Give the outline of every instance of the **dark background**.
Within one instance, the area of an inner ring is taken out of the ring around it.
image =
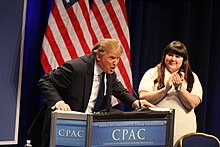
[[[127,13],[129,23],[131,46],[131,57],[134,89],[137,91],[138,85],[145,71],[159,63],[162,55],[162,51],[166,44],[173,40],[179,40],[185,43],[188,49],[191,67],[198,76],[201,82],[203,89],[203,102],[196,108],[196,112],[198,121],[198,131],[212,134],[220,138],[220,99],[219,101],[220,87],[219,69],[220,63],[220,52],[219,48],[220,44],[220,0],[126,0]],[[37,85],[39,78],[44,74],[39,59],[39,54],[48,17],[52,4],[52,0],[27,0],[27,12],[25,34],[23,68],[21,99],[21,107],[19,131],[19,142],[18,146],[22,147],[26,139],[27,131],[28,128],[36,116],[42,104],[42,99],[40,91]]]

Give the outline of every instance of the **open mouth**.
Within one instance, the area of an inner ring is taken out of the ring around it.
[[[110,71],[113,72],[115,71],[115,67],[110,67]]]

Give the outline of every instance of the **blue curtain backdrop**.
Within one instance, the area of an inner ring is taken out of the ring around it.
[[[215,135],[220,139],[220,101],[219,97],[220,89],[220,79],[219,75],[220,71],[220,51],[218,48],[220,45],[220,0],[181,0],[177,1],[173,0],[126,0],[127,10],[131,41],[131,50],[132,68],[134,88],[137,92],[138,85],[145,71],[149,68],[156,65],[160,60],[162,55],[162,51],[165,45],[169,42],[176,39],[183,41],[188,47],[190,61],[192,69],[196,72],[199,77],[203,87],[204,93],[203,98],[203,102],[196,108],[196,112],[198,121],[198,131],[209,133]],[[22,83],[21,100],[20,126],[19,131],[19,142],[18,146],[22,147],[26,139],[27,131],[28,128],[36,116],[42,104],[42,99],[40,91],[37,85],[38,79],[42,76],[43,72],[39,59],[39,54],[48,17],[52,4],[53,0],[28,0],[24,48],[24,58]]]

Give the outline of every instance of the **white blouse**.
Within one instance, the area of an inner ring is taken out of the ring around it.
[[[196,116],[194,110],[188,111],[183,105],[179,99],[173,85],[164,98],[156,104],[158,107],[169,108],[175,109],[174,131],[174,145],[178,139],[183,135],[190,132],[196,132],[197,127],[196,122]],[[154,84],[154,80],[157,78],[158,74],[158,69],[159,68],[155,67],[148,70],[147,71],[142,78],[141,83],[140,81],[138,92],[143,91],[141,90],[148,91],[156,91],[157,89],[157,84],[158,83]],[[191,94],[196,95],[202,100],[202,95],[203,93],[201,84],[198,77],[194,72],[193,74],[194,78],[194,82]],[[165,72],[165,84],[171,74],[166,69]],[[182,88],[187,88],[187,83],[185,82],[187,81],[183,82]]]

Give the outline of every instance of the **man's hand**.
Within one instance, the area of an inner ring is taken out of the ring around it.
[[[135,100],[132,105],[134,106],[132,107],[138,108],[147,107],[151,107],[152,108],[156,107],[156,106],[145,100]]]
[[[55,106],[56,109],[59,110],[67,111],[71,111],[71,110],[68,104],[67,105],[64,101],[60,101],[56,103]]]

